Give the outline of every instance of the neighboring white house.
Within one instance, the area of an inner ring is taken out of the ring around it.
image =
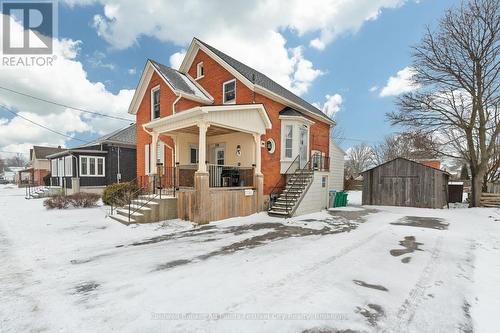
[[[329,150],[330,162],[329,185],[329,189],[339,191],[343,191],[344,187],[344,157],[346,154],[337,144],[332,138],[330,141],[330,152]]]

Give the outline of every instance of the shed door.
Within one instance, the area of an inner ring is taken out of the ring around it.
[[[421,201],[420,184],[420,178],[417,176],[395,176],[393,177],[383,177],[383,184],[382,193],[379,194],[382,205],[403,206],[409,206],[418,207]]]

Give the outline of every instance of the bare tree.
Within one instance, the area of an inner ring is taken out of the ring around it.
[[[27,161],[22,154],[19,153],[14,156],[8,159],[7,161],[7,165],[9,166],[18,167],[22,167],[26,166],[27,162]]]
[[[347,159],[345,165],[345,175],[348,177],[356,177],[362,172],[370,167],[373,163],[373,153],[372,149],[368,144],[362,143],[363,144],[356,145],[352,147],[347,150]]]
[[[479,206],[483,179],[485,175],[500,133],[500,114],[498,109],[499,103],[500,0],[470,0],[459,7],[448,10],[440,21],[436,31],[432,31],[428,28],[421,42],[413,48],[413,52],[415,74],[414,79],[420,89],[402,96],[398,101],[399,110],[387,115],[393,125],[402,125],[412,130],[431,135],[439,142],[441,154],[466,160],[470,167],[472,188],[471,206]]]
[[[382,142],[373,146],[372,147],[374,162],[376,164],[380,164],[398,157],[401,157],[409,159],[424,159],[435,158],[437,155],[435,151],[434,144],[432,140],[428,136],[424,136],[418,133],[397,133],[386,136]]]

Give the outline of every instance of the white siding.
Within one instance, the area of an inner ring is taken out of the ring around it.
[[[313,179],[311,185],[301,201],[294,214],[296,216],[320,211],[326,208],[327,204],[328,184],[328,172],[314,172]],[[322,186],[322,177],[326,177],[325,183],[325,187]]]
[[[344,187],[344,160],[345,152],[330,138],[330,165],[329,184],[329,188],[338,191],[343,191]]]

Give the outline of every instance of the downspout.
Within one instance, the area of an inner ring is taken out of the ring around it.
[[[119,180],[117,176],[117,182],[119,183],[121,182],[121,178],[120,163],[120,147],[117,147],[117,170],[118,174],[120,174]]]
[[[179,94],[179,95],[175,100],[172,105],[172,114],[175,114],[176,113],[175,108],[176,103],[182,98],[182,94]]]

